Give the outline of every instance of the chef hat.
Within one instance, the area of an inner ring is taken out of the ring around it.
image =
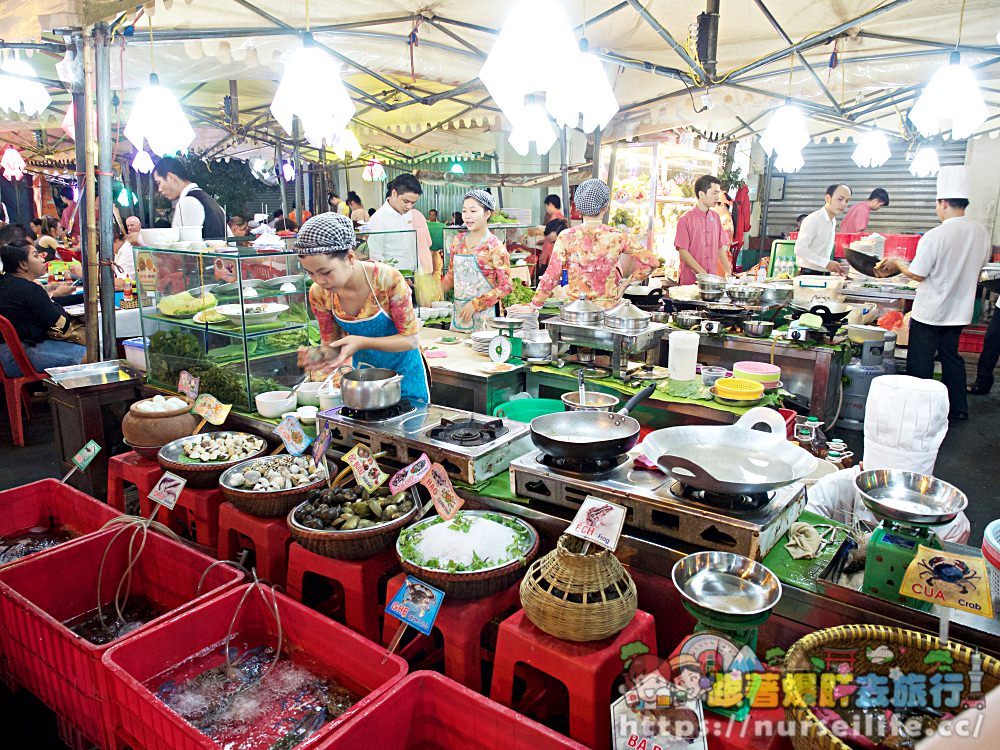
[[[574,201],[576,207],[583,216],[600,216],[610,201],[610,190],[607,184],[597,178],[591,178],[580,184],[575,192]]]
[[[864,451],[863,462],[865,470],[893,469],[932,475],[939,448],[947,432],[949,405],[947,389],[941,382],[902,375],[885,375],[874,379],[870,387],[864,424]]]
[[[965,165],[945,166],[940,168],[937,178],[936,198],[939,200],[944,199],[971,199],[971,190],[968,175]]]

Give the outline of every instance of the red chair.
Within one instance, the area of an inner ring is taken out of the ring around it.
[[[3,379],[7,406],[14,445],[22,448],[25,444],[22,414],[30,419],[30,405],[24,385],[46,379],[47,375],[37,371],[31,363],[17,334],[9,320],[0,315],[0,334],[22,374],[20,377],[9,377],[0,367],[0,375]]]

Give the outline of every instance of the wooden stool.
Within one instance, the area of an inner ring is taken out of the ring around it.
[[[224,500],[221,490],[217,488],[200,490],[184,487],[173,510],[169,511],[161,506],[157,506],[155,520],[190,536],[193,526],[195,542],[216,552],[218,546],[219,526],[219,509]],[[140,495],[140,512],[143,517],[149,518],[153,511],[154,502]]]
[[[656,640],[653,617],[641,610],[618,636],[598,641],[578,643],[556,638],[545,633],[532,624],[521,610],[503,622],[499,630],[490,697],[505,706],[512,707],[515,669],[519,663],[526,664],[559,681],[566,687],[569,698],[570,737],[595,750],[609,747],[611,731],[609,705],[614,680],[623,675],[623,665],[620,654],[621,646],[638,641],[649,647],[651,653],[656,653]]]
[[[108,474],[107,503],[114,508],[124,513],[125,509],[124,492],[124,483],[128,482],[136,486],[141,501],[147,498],[149,493],[163,474],[163,470],[156,461],[151,461],[142,457],[134,451],[111,456],[108,463]]]
[[[223,502],[219,509],[218,550],[218,559],[235,560],[240,549],[251,549],[255,556],[255,567],[260,577],[275,585],[285,586],[288,563],[288,551],[291,537],[285,517],[273,518],[257,517],[241,511],[229,502]]]
[[[407,661],[420,659],[420,669],[443,657],[445,675],[477,692],[482,690],[482,662],[486,659],[481,638],[484,629],[494,618],[501,618],[520,607],[519,587],[517,583],[498,593],[479,599],[467,600],[445,597],[433,627],[443,637],[443,649],[434,649],[432,636],[419,635],[398,651]],[[387,603],[399,591],[406,579],[406,574],[401,574],[390,580],[386,594]],[[386,618],[387,627],[383,628],[383,643],[388,646],[398,626],[396,618]]]
[[[324,614],[343,623],[356,632],[377,643],[380,639],[380,621],[385,600],[380,596],[381,583],[399,569],[399,563],[394,549],[390,548],[373,556],[357,560],[344,560],[326,557],[312,552],[293,541],[290,548],[288,558],[287,592],[289,596]],[[320,578],[333,585],[333,594],[318,602],[307,601],[303,596],[306,591],[306,575]]]

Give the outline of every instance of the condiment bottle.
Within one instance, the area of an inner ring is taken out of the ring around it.
[[[125,287],[123,291],[123,300],[130,301],[133,297],[133,290],[132,283],[130,278],[126,277],[125,282]]]

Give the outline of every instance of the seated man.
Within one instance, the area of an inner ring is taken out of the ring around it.
[[[902,470],[932,476],[939,448],[948,429],[949,402],[947,389],[939,381],[902,375],[886,375],[874,379],[870,389],[864,423],[864,455],[860,464],[824,477],[808,490],[807,510],[851,526],[860,520],[876,523],[877,519],[865,506],[854,484],[855,479],[862,471],[885,469]],[[951,522],[933,529],[941,539],[965,544],[970,532],[970,523],[963,512]]]

